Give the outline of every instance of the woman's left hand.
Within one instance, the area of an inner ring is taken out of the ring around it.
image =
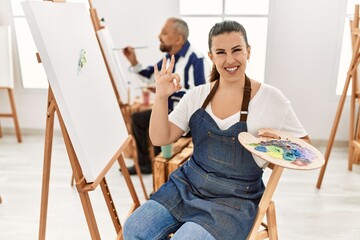
[[[154,66],[156,90],[156,97],[163,98],[167,98],[175,92],[180,90],[182,87],[180,84],[180,78],[178,74],[176,73],[172,73],[175,64],[175,60],[174,56],[172,56],[168,68],[167,67],[167,62],[165,57],[164,56],[161,69],[159,72],[157,65]]]

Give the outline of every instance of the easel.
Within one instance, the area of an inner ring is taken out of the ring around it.
[[[22,142],[22,138],[17,116],[14,98],[13,89],[13,75],[12,73],[13,69],[12,64],[11,43],[11,39],[10,35],[11,35],[10,27],[6,26],[1,26],[1,30],[0,35],[2,37],[4,33],[5,38],[4,43],[1,39],[1,47],[0,45],[1,51],[5,51],[1,53],[3,57],[1,57],[0,62],[3,67],[5,66],[5,69],[0,70],[6,75],[2,74],[1,73],[0,78],[5,78],[0,80],[5,80],[5,84],[1,84],[0,89],[7,91],[9,97],[9,101],[11,109],[10,113],[0,113],[0,118],[13,118],[17,140],[19,143]],[[3,135],[0,123],[0,137],[4,136]]]
[[[9,100],[11,108],[11,112],[9,113],[2,113],[0,114],[0,118],[8,117],[13,118],[17,140],[20,144],[22,141],[22,139],[20,127],[18,121],[16,110],[14,97],[12,88],[4,87],[0,87],[0,90],[5,90],[8,92]],[[0,137],[2,137],[3,136],[1,128],[1,124],[0,126]]]
[[[129,134],[133,133],[132,132],[131,123],[131,110],[129,104],[124,104],[119,93],[112,73],[104,53],[104,51],[99,39],[98,35],[96,35],[103,56],[109,75],[113,89],[121,111]],[[138,162],[137,154],[136,149],[136,144],[133,138],[129,146],[134,163],[135,169],[140,181],[144,194],[146,200],[150,199],[149,198],[143,180],[141,171]],[[90,8],[89,10],[93,25],[96,33],[100,30],[104,28],[104,27],[100,25],[100,21],[97,14],[96,9],[92,5],[92,0],[88,0]]]
[[[318,179],[316,187],[320,189],[333,144],[343,108],[346,98],[349,85],[352,79],[352,85],[350,113],[349,136],[349,145],[348,150],[349,154],[348,159],[348,170],[352,171],[352,167],[355,161],[354,157],[357,157],[357,154],[360,149],[360,139],[357,132],[355,136],[355,125],[354,121],[355,115],[355,110],[356,100],[360,99],[360,95],[358,87],[357,78],[357,69],[359,65],[360,61],[360,39],[359,16],[359,5],[355,5],[355,9],[354,20],[350,24],[351,28],[352,40],[352,57],[350,65],[347,73],[347,77],[344,86],[340,100],[329,139],[324,157],[325,159],[325,163],[321,169]],[[359,125],[358,122],[356,127],[358,132]]]
[[[131,142],[131,136],[129,135],[119,147],[103,169],[92,182],[87,182],[83,173],[81,166],[64,122],[59,108],[50,85],[49,87],[48,95],[47,114],[45,137],[44,160],[43,170],[42,189],[40,217],[39,239],[45,239],[47,210],[49,191],[50,171],[51,161],[52,145],[54,130],[54,125],[55,113],[57,114],[59,122],[73,174],[87,223],[90,233],[92,239],[100,239],[100,236],[95,217],[88,192],[94,190],[100,185],[108,209],[117,235],[117,239],[122,239],[122,227],[112,198],[106,181],[105,176],[117,159],[118,161],[131,196],[133,201],[129,214],[133,212],[140,204],[122,155],[122,153],[127,145]],[[37,54],[38,61],[41,62],[39,54]]]
[[[117,159],[123,172],[123,175],[126,182],[132,198],[133,204],[130,209],[129,214],[141,205],[137,196],[129,174],[126,167],[122,153],[125,147],[132,140],[130,135],[122,147],[118,150],[102,172],[93,183],[87,183],[85,179],[70,138],[53,94],[49,86],[48,98],[48,102],[45,138],[44,161],[43,170],[42,189],[40,218],[39,239],[45,239],[47,210],[49,191],[49,189],[51,158],[55,112],[57,114],[66,148],[75,180],[77,188],[92,239],[100,239],[100,236],[95,217],[92,207],[88,192],[96,189],[100,185],[107,206],[116,231],[120,237],[119,239],[122,239],[122,227],[112,198],[105,178],[106,174]]]

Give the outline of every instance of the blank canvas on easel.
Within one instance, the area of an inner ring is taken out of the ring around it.
[[[4,26],[0,26],[0,87],[11,88],[15,87],[14,86],[13,71],[12,51],[11,46],[11,27],[6,25],[2,25]]]
[[[109,77],[88,12],[83,3],[56,3],[56,7],[52,2],[41,1],[39,2],[23,2],[22,5],[29,25],[45,68],[49,82],[76,153],[84,175],[87,182],[93,182],[114,155],[124,143],[128,137],[126,126],[113,91]]]
[[[97,31],[98,36],[108,64],[114,80],[118,91],[121,98],[121,102],[125,104],[128,103],[128,90],[129,86],[126,80],[126,79],[125,75],[123,71],[123,67],[120,59],[118,55],[119,51],[113,49],[115,48],[110,32],[107,27]]]

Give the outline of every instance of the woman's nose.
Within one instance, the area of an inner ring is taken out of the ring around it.
[[[228,63],[233,63],[234,62],[234,58],[232,54],[227,54],[226,61]]]

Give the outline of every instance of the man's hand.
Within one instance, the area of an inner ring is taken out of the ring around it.
[[[124,56],[126,57],[132,66],[136,66],[138,63],[135,52],[134,48],[130,46],[128,46],[124,48],[123,51]]]

